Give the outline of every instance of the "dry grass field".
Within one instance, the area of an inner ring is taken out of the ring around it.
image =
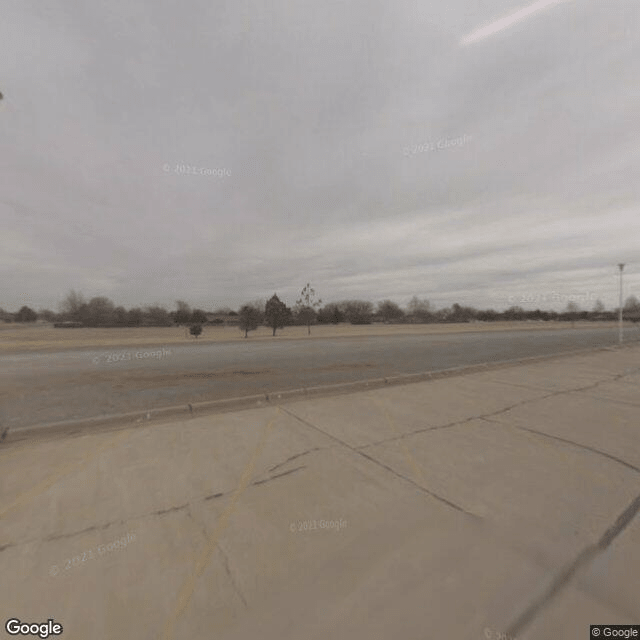
[[[199,338],[193,338],[184,327],[148,328],[86,328],[78,329],[56,328],[49,324],[27,324],[8,323],[0,325],[0,355],[24,352],[52,352],[73,349],[95,348],[168,346],[181,344],[244,341],[244,334],[236,327],[205,326],[203,333]],[[307,327],[293,326],[278,330],[274,339],[271,328],[263,327],[249,333],[248,341],[281,340],[310,340],[326,338],[450,334],[465,332],[491,332],[511,330],[578,330],[582,328],[616,328],[616,322],[577,322],[573,324],[566,322],[497,322],[491,323],[425,324],[320,325],[311,327],[311,335],[307,336]]]

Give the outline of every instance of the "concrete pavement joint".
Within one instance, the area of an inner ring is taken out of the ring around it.
[[[122,525],[138,520],[155,516],[161,516],[173,512],[189,509],[195,504],[230,495],[231,491],[217,493],[183,504],[143,514],[135,515],[125,520],[116,520],[100,525],[96,525],[80,530],[67,533],[52,535],[42,538],[35,538],[19,541],[21,542],[10,542],[0,546],[0,553],[7,548],[23,546],[35,542],[49,542],[65,538],[71,538],[92,531],[97,531],[106,529],[115,525]],[[255,486],[264,484],[288,475],[302,469],[307,467],[304,465],[269,477],[265,479],[251,482],[249,486]],[[285,462],[275,466],[281,466]]]
[[[206,497],[203,499],[206,501],[220,497],[224,496],[226,494],[222,493],[215,493],[217,494],[213,494]]]
[[[324,450],[331,447],[315,447],[298,454],[292,456],[288,458],[284,461],[272,467],[268,470],[268,474],[272,472],[276,469],[286,464],[291,461],[300,457],[316,451]]]
[[[585,396],[599,401],[604,402],[622,405],[629,406],[635,408],[640,407],[640,401],[636,402],[631,401],[612,398],[597,395],[589,394],[582,394]]]
[[[533,402],[547,398],[565,392],[552,392],[552,393],[536,398],[521,401],[510,406],[499,410],[493,413],[476,416],[472,416],[467,418],[442,425],[431,426],[423,428],[400,435],[396,437],[386,439],[358,447],[358,450],[389,443],[423,433],[437,430],[446,429],[457,426],[460,426],[473,421],[486,419],[490,416],[499,414],[529,402]]]
[[[556,436],[551,435],[531,428],[516,426],[515,428],[519,430],[528,432],[542,437],[560,441],[578,448],[583,449],[607,458],[636,472],[640,473],[639,468],[617,457],[595,448],[573,441]],[[603,383],[617,381],[625,377],[630,372],[626,371],[622,374],[616,374],[609,380],[602,380],[585,387],[567,390],[553,393],[538,399],[540,400],[564,393],[582,393],[586,390],[589,390]],[[498,415],[498,413],[493,414],[487,414],[478,418],[495,424],[504,425],[499,421],[490,419],[493,416]],[[538,400],[532,399],[531,403]],[[582,394],[589,397],[589,394]],[[618,402],[615,399],[611,402]]]
[[[408,482],[423,492],[427,494],[450,507],[471,517],[478,520],[482,520],[482,517],[466,510],[462,507],[454,503],[422,486],[418,483],[400,473],[391,467],[370,456],[363,452],[355,450],[358,454],[390,472],[396,476]]]
[[[252,486],[259,485],[266,483],[278,478],[286,476],[295,472],[299,470],[307,468],[306,464],[302,466],[289,470],[263,480],[255,481],[252,484]]]
[[[245,468],[230,503],[219,518],[215,529],[204,550],[198,557],[193,571],[184,582],[179,591],[176,603],[172,612],[165,622],[163,634],[163,640],[172,640],[175,633],[175,628],[179,618],[185,613],[196,586],[196,582],[203,573],[207,566],[222,534],[226,529],[237,502],[244,492],[249,484],[251,475],[260,454],[266,443],[267,438],[280,414],[280,408],[276,409],[276,414],[267,424],[249,462]]]
[[[551,392],[537,398],[525,399],[502,409],[489,413],[476,416],[476,419],[483,419],[493,417],[512,410],[513,409],[530,403],[537,402],[556,396],[566,394],[577,390],[575,389],[570,389],[568,390],[562,390]]]
[[[619,535],[623,532],[640,510],[640,495],[638,495],[616,520],[614,524],[606,530],[599,540],[586,548],[564,569],[560,572],[541,596],[533,601],[525,610],[510,626],[507,631],[507,635],[515,637],[528,626],[537,615],[566,587],[577,572],[588,565],[595,557],[605,551]]]
[[[241,600],[246,608],[248,608],[248,604],[233,575],[230,569],[229,563],[229,559],[226,553],[224,552],[219,544],[217,544],[216,547],[222,556],[225,569],[227,575],[232,586],[234,590]]]
[[[610,382],[618,380],[628,375],[628,371],[622,374],[616,374],[609,380],[603,380],[584,387],[552,392],[536,398],[526,399],[502,409],[496,411],[491,413],[467,418],[444,425],[432,426],[427,427],[365,445],[355,448],[360,452],[368,448],[402,440],[422,433],[464,425],[475,420],[483,420],[502,425],[502,423],[491,419],[493,417],[517,407],[523,405],[540,401],[554,396],[587,390],[605,382]],[[605,456],[630,468],[635,471],[640,472],[639,469],[622,460],[598,450],[587,447],[571,441],[564,441],[570,444],[590,450],[595,453]],[[518,429],[526,430],[539,435],[548,435],[534,430],[517,427]],[[561,440],[561,438],[555,438]]]
[[[617,457],[595,448],[570,440],[525,427],[517,426],[514,428],[532,433],[542,437],[566,443],[576,447],[596,454],[605,457],[638,473],[640,473],[640,468],[637,467]]]
[[[168,508],[167,509],[159,510],[150,515],[156,515],[158,516],[177,511],[183,510],[189,507],[191,503],[185,503],[185,504]]]
[[[422,470],[406,446],[395,422],[384,404],[375,397],[369,396],[369,399],[384,413],[388,423],[390,424],[395,434],[399,437],[399,441],[403,449],[406,458],[409,465],[413,470],[417,478],[423,486],[427,484],[422,472]]]
[[[628,374],[624,373],[622,374],[615,374],[612,378],[600,380],[596,382],[585,386],[555,391],[537,398],[527,399],[521,401],[503,409],[476,417],[480,419],[488,418],[505,412],[528,403],[541,401],[554,396],[585,391],[595,388],[601,384],[610,382],[614,382],[619,380]]]
[[[205,541],[209,538],[208,537],[206,526],[203,523],[196,520],[190,505],[187,511],[187,515],[191,518],[195,525],[199,527],[200,530]]]
[[[608,478],[603,471],[594,469],[593,465],[589,466],[587,471],[572,466],[572,462],[567,454],[558,446],[558,442],[563,440],[560,438],[548,438],[542,437],[542,443],[547,445],[553,452],[555,456],[561,458],[568,469],[571,469],[571,474],[578,474],[582,476],[589,482],[593,482],[596,476],[606,485]],[[540,444],[540,436],[546,436],[547,434],[531,429],[510,425],[501,421],[483,418],[484,421],[502,428],[510,428],[523,434],[532,442],[536,444]],[[564,441],[571,446],[575,444],[582,450],[583,446],[576,443]],[[600,453],[596,450],[592,450],[593,452]]]
[[[398,437],[404,438],[424,432],[436,429],[448,428],[453,426],[460,425],[475,419],[488,419],[506,412],[518,406],[555,396],[567,393],[586,391],[595,388],[602,383],[620,380],[636,371],[632,369],[628,369],[623,373],[617,374],[607,379],[598,381],[592,384],[567,390],[561,390],[547,394],[539,398],[524,400],[504,408],[491,413],[473,417],[445,425],[429,427],[415,431],[409,434],[405,434]],[[28,496],[34,497],[68,473],[63,471],[62,475],[58,474],[54,474],[54,480],[52,484],[49,479],[34,489],[37,491],[31,496],[34,490],[27,492],[22,499],[20,496],[14,503],[1,512],[0,515],[4,515],[17,505],[18,501],[23,500],[28,500]],[[398,438],[393,438],[361,447],[362,448],[354,448],[334,437],[330,435],[343,446],[345,446],[358,453],[362,453],[361,449],[394,441]],[[619,459],[614,460],[637,471],[637,468],[630,465]],[[297,419],[301,420],[298,416],[288,411],[285,411]],[[608,455],[596,450],[592,450],[596,453],[607,456]],[[313,425],[305,423],[314,428],[324,432]],[[84,462],[88,462],[92,456],[88,456]],[[72,468],[82,463],[76,463],[76,465],[71,465]],[[11,543],[2,547],[13,546]],[[184,508],[185,505],[173,508]],[[126,435],[122,433],[122,438]],[[119,436],[114,439],[117,440]]]
[[[63,534],[52,535],[47,537],[43,538],[42,542],[49,542],[66,538],[72,537],[93,531],[99,531],[107,529],[117,524],[121,525],[125,523],[124,519],[120,521],[115,521],[99,526],[94,525],[78,532]],[[34,540],[24,543],[25,545]],[[4,545],[7,546],[14,546],[12,545]]]
[[[465,514],[477,519],[482,519],[475,514],[467,511],[463,508],[434,493],[407,477],[401,474],[392,468],[343,441],[300,417],[285,408],[282,408],[283,411],[307,426],[338,442],[344,447],[390,472],[394,475],[404,480],[420,490],[422,492],[427,494],[450,507]]]
[[[449,428],[454,426],[461,425],[474,420],[474,418],[467,418],[463,420],[443,425],[426,427],[403,434],[356,447],[356,451],[363,451],[369,448],[390,443],[423,433]]]

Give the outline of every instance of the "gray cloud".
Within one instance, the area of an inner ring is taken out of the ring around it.
[[[274,8],[255,2],[190,2],[188,7],[132,0],[95,5],[68,0],[44,4],[12,0],[0,25],[0,74],[4,99],[0,104],[1,171],[0,176],[0,267],[5,285],[0,305],[11,310],[20,306],[53,307],[69,288],[111,297],[117,304],[172,303],[179,297],[206,309],[278,293],[291,303],[308,280],[325,300],[357,297],[375,300],[388,297],[404,304],[414,293],[440,304],[460,303],[505,308],[510,296],[593,293],[611,307],[617,303],[616,262],[628,262],[627,287],[640,295],[640,282],[633,264],[638,238],[640,61],[633,53],[640,37],[639,8],[622,1],[561,3],[483,41],[463,48],[459,40],[479,26],[523,6],[502,0],[481,3],[461,0],[428,9],[411,2],[283,2]],[[162,168],[179,164],[229,171],[230,176],[177,175]],[[467,136],[465,145],[406,155],[407,147]]]

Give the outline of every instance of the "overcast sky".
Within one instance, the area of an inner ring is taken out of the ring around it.
[[[308,280],[325,301],[389,298],[404,306],[414,294],[441,306],[457,303],[482,307],[564,308],[572,295],[588,310],[599,297],[609,309],[617,305],[618,262],[625,262],[625,295],[640,294],[640,2],[615,0],[449,0],[437,3],[413,0],[281,0],[272,4],[254,0],[172,2],[152,0],[4,0],[0,27],[0,272],[0,307],[13,311],[24,305],[55,309],[71,288],[88,298],[102,294],[125,306],[159,303],[174,309],[176,298],[208,310],[277,294],[290,305]],[[525,8],[518,21],[503,19]]]

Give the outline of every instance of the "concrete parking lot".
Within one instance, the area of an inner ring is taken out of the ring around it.
[[[67,639],[272,638],[461,639],[501,638],[581,640],[588,637],[589,624],[640,624],[640,520],[640,346],[631,346],[333,397],[299,399],[259,408],[146,424],[127,423],[72,435],[33,432],[29,439],[0,444],[0,557],[2,617],[30,623],[55,619]]]

